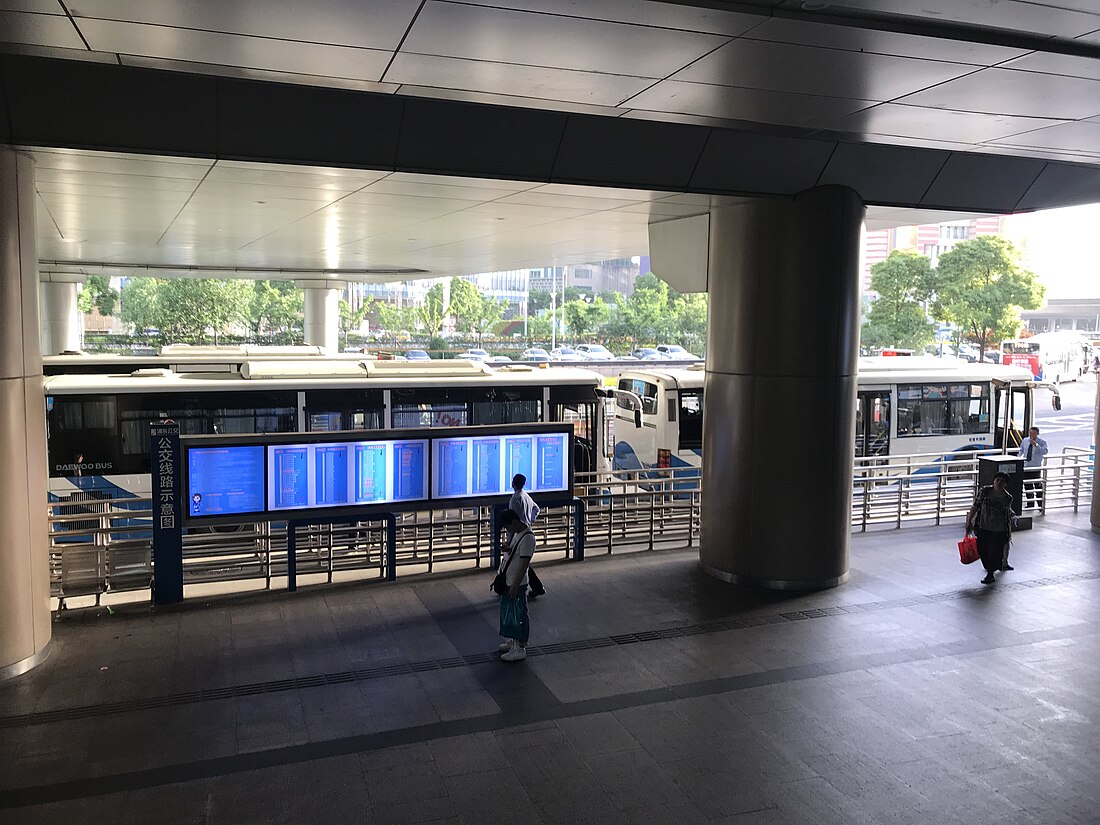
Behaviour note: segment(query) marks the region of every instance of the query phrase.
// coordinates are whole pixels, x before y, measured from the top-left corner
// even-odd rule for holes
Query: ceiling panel
[[[404,52],[629,75],[640,77],[664,77],[726,42],[726,37],[639,26],[438,2],[428,1],[402,46]]]
[[[1058,0],[1041,3],[1030,0],[921,0],[918,6],[910,0],[842,0],[841,7],[925,18],[935,21],[976,24],[1015,32],[1027,32],[1066,37],[1075,37],[1100,28],[1100,21],[1095,13],[1089,14],[1068,9],[1075,4],[1086,11],[1096,12],[1096,6],[1089,0]]]
[[[81,31],[93,49],[150,57],[316,75],[327,75],[379,82],[390,57],[390,51],[327,45],[122,22],[85,19],[80,22]]]
[[[658,83],[626,102],[632,109],[654,112],[683,112],[732,120],[832,129],[843,121],[844,116],[873,105],[873,101],[818,95],[808,95],[672,80],[667,80]]]
[[[599,73],[402,53],[397,56],[385,76],[388,82],[474,91],[492,94],[567,101],[604,106],[615,106],[652,83],[650,79]]]
[[[936,209],[972,209],[978,202],[992,204],[996,212],[1010,212],[1038,177],[1046,164],[1042,161],[1011,157],[998,157],[958,153],[951,155],[920,203]]]
[[[972,66],[943,62],[764,42],[740,39],[726,45],[674,75],[672,79],[864,100],[886,101],[960,76],[974,70]]]
[[[1010,145],[1070,150],[1074,151],[1081,150],[1100,155],[1100,122],[1073,122],[1041,129],[1008,137],[996,142]]]
[[[266,81],[274,83],[322,87],[388,94],[395,93],[397,85],[366,80],[267,70],[235,66],[224,66],[207,63],[123,54],[111,55],[111,62],[117,62],[122,65],[177,72],[210,75],[227,78]]]
[[[96,174],[105,174],[110,181],[120,176],[182,178],[197,181],[207,174],[214,162],[206,159],[168,157],[77,150],[40,148],[34,151],[36,176],[45,175],[47,180],[53,174],[52,170],[91,173],[82,180],[96,180]]]
[[[938,139],[948,139],[953,142],[974,144],[1065,122],[1051,119],[1018,117],[897,104],[885,103],[852,114],[839,121],[839,130],[870,136],[880,135]]]
[[[501,106],[536,109],[614,117],[619,116],[625,110],[596,105],[557,100],[545,100],[535,97],[523,97],[435,87],[426,87],[407,84],[397,85],[398,94],[419,97]]]
[[[0,0],[0,10],[7,11],[36,12],[34,13],[53,14],[61,13],[61,8],[58,0]]]
[[[1007,62],[1000,68],[1005,68],[1067,76],[1095,80],[1100,80],[1100,61],[1088,58],[1044,52],[1033,52],[1025,56]]]
[[[636,24],[689,31],[734,36],[738,36],[759,25],[762,19],[760,15],[642,0],[465,0],[471,5],[550,13],[596,20]]]
[[[1041,209],[1070,204],[1081,204],[1100,203],[1100,169],[1088,169],[1057,163],[1048,163],[1017,206],[1021,209]]]
[[[173,0],[75,0],[70,10],[83,30],[86,21],[78,18],[101,18],[107,20],[140,22],[172,27],[186,27],[216,32],[236,33],[275,38],[383,49],[395,49],[419,6],[420,0],[371,0],[370,4],[355,0],[312,0],[306,5],[290,0],[265,0],[261,3],[229,2],[222,0],[187,0],[186,4]]]
[[[26,44],[41,44],[63,48],[82,49],[86,48],[74,27],[67,17],[57,14],[37,14],[6,11],[0,11],[0,32],[3,32],[3,39],[8,42]],[[59,11],[60,7],[55,6],[53,11]]]
[[[855,189],[865,201],[880,202],[888,201],[892,198],[901,203],[919,202],[944,164],[943,153],[930,151],[922,152],[886,145],[841,142],[837,147],[817,182],[819,185],[842,184]]]
[[[750,32],[749,39],[840,49],[851,51],[988,66],[1026,54],[1026,50],[973,42],[846,26],[824,24],[810,21],[779,18],[772,18],[766,20]]]
[[[714,133],[708,142],[692,177],[691,187],[714,190],[729,189],[752,192],[763,177],[772,178],[777,191],[793,194],[815,185],[836,145],[832,141],[800,140],[774,136],[728,133]]]
[[[920,106],[997,114],[1066,119],[1081,119],[1100,114],[1100,81],[1058,77],[1052,75],[1003,69],[987,69],[902,98],[896,102]]]

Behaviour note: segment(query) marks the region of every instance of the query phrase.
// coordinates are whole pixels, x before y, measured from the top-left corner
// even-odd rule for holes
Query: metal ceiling
[[[653,2],[646,0],[314,0],[308,4],[279,0],[142,0],[0,0],[0,50],[243,78],[641,119],[719,126],[790,136],[829,134],[847,140],[1100,165],[1100,8],[1094,0],[846,0],[840,3],[772,2]],[[311,270],[421,269],[433,274],[495,270],[621,257],[645,251],[648,221],[706,211],[713,196],[537,183],[39,149],[38,163],[40,255],[48,260]],[[899,209],[873,213],[871,225],[930,220]]]

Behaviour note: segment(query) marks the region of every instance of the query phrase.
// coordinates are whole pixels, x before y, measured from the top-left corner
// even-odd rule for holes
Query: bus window
[[[703,405],[702,390],[681,390],[679,394],[679,439],[678,446],[679,450],[701,449],[703,433]]]
[[[311,390],[306,393],[305,402],[307,426],[309,431],[320,432],[347,430],[380,429],[382,427],[383,395],[379,390]]]
[[[655,415],[657,411],[657,399],[658,389],[657,385],[637,379],[620,379],[618,389],[630,392],[640,397],[642,401],[642,412],[646,415]],[[626,398],[618,398],[617,405],[620,409],[629,410],[633,409]]]
[[[959,435],[971,433],[988,433],[990,429],[990,384],[937,383],[933,384],[904,384],[898,386],[898,437],[945,435]]]
[[[856,457],[886,455],[889,451],[890,425],[890,391],[879,391],[858,393],[856,403],[856,440],[855,453]]]

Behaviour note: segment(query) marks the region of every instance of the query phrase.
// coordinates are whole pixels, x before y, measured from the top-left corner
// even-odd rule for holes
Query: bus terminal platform
[[[839,588],[806,594],[750,591],[712,580],[700,571],[695,548],[592,557],[583,562],[536,561],[549,593],[531,604],[532,634],[527,661],[508,665],[497,660],[497,602],[489,591],[490,571],[197,599],[167,609],[138,605],[69,611],[56,625],[51,655],[39,668],[0,685],[0,823],[396,823],[723,823],[729,825],[858,823],[1093,824],[1100,809],[1100,536],[1090,533],[1088,515],[1057,512],[1015,537],[1011,570],[984,587],[980,565],[962,566],[956,548],[962,524],[880,531],[852,537],[851,579]]]

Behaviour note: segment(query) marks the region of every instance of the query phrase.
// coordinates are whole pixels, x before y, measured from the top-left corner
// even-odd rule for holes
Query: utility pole
[[[552,269],[553,276],[551,294],[551,303],[552,341],[551,343],[552,349],[556,348],[557,318],[556,298],[557,294],[557,266]]]

